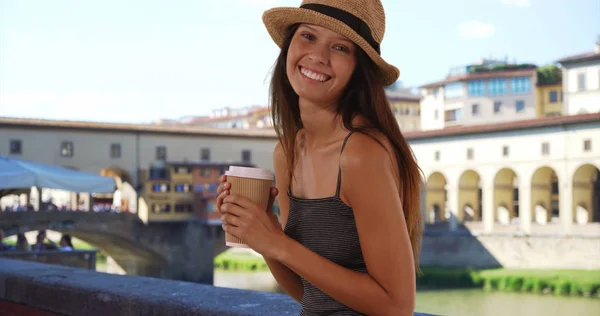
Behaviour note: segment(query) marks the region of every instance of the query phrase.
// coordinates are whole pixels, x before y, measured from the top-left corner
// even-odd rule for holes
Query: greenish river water
[[[416,311],[438,315],[459,316],[466,315],[489,316],[514,316],[518,315],[529,316],[600,316],[600,299],[596,298],[572,297],[559,297],[552,295],[543,295],[489,292],[477,289],[442,290],[422,289],[417,292]],[[271,272],[232,272],[215,270],[214,279],[214,286],[283,293],[270,273]]]

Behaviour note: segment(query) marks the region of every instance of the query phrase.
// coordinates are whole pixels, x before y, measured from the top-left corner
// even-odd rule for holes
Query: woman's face
[[[356,48],[353,42],[341,35],[328,29],[314,25],[303,24],[298,27],[291,41],[287,56],[286,72],[292,87],[299,97],[307,99],[313,102],[328,103],[336,102],[340,97],[349,81],[356,66]]]

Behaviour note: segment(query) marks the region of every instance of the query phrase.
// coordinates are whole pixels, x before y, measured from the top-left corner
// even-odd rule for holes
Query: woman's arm
[[[285,237],[276,259],[338,301],[360,312],[371,315],[413,315],[416,285],[413,254],[399,196],[395,163],[386,149],[368,136],[355,133],[341,158],[342,174],[342,192],[353,209],[362,251],[369,273],[365,274],[344,268],[316,254],[290,238]]]
[[[280,212],[280,218],[282,229],[284,229],[286,224],[289,212],[289,198],[287,195],[287,190],[289,183],[289,178],[287,170],[287,164],[283,150],[280,144],[278,143],[275,148],[273,156],[274,166],[276,177],[276,186],[279,192],[278,197]],[[300,277],[279,261],[272,259],[264,258],[271,272],[277,281],[288,294],[297,301],[300,302],[303,296],[303,286]]]

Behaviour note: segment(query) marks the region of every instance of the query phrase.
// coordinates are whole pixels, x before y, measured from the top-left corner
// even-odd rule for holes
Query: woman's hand
[[[229,194],[229,190],[231,185],[227,181],[227,176],[223,174],[220,178],[220,183],[217,189],[217,203],[216,207],[219,212],[224,213],[221,211],[221,207],[223,203],[223,198]]]
[[[220,209],[222,215],[221,219],[226,223],[222,226],[224,231],[241,239],[251,248],[265,257],[275,259],[279,253],[281,242],[286,237],[277,219],[277,217],[272,211],[272,207],[274,200],[278,193],[277,188],[271,188],[270,197],[266,211],[249,199],[242,196],[236,195],[223,194],[222,202]],[[229,191],[224,189],[224,193]]]

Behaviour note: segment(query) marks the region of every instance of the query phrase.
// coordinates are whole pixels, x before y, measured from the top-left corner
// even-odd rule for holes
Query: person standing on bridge
[[[271,37],[281,49],[273,71],[270,93],[273,123],[279,139],[273,155],[277,186],[272,189],[272,200],[280,192],[279,199],[281,225],[271,210],[272,201],[267,212],[248,199],[229,194],[230,185],[224,175],[219,188],[218,208],[222,213],[223,229],[245,241],[251,248],[263,255],[273,275],[285,291],[302,305],[302,315],[361,315],[412,315],[414,311],[419,248],[422,232],[419,195],[422,175],[415,158],[395,119],[383,87],[393,84],[399,76],[399,70],[385,61],[380,54],[380,45],[385,31],[385,14],[380,0],[304,0],[299,8],[275,8],[264,12],[263,21]]]

